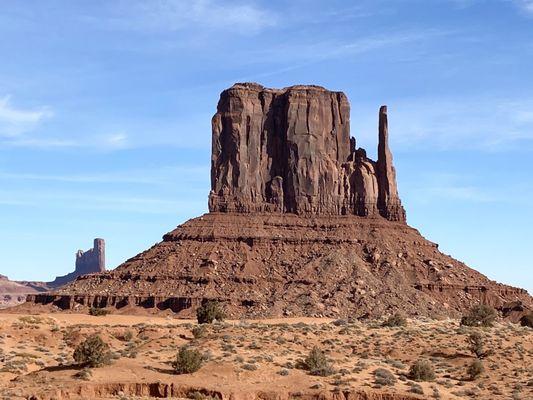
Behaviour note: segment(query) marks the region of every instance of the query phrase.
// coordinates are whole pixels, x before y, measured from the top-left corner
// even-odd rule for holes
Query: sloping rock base
[[[374,219],[354,216],[300,217],[294,215],[209,213],[201,217],[190,220],[164,236],[163,241],[128,261],[114,271],[85,276],[56,293],[30,295],[28,300],[41,304],[54,304],[63,309],[71,309],[76,306],[128,308],[132,306],[157,310],[170,310],[185,317],[192,316],[196,307],[208,298],[223,301],[230,317],[274,317],[294,315],[340,317],[374,317],[399,310],[413,316],[457,316],[476,303],[487,303],[503,311],[531,308],[531,298],[525,290],[496,283],[462,263],[440,252],[437,245],[423,238],[418,231],[402,223],[389,221],[380,217]]]

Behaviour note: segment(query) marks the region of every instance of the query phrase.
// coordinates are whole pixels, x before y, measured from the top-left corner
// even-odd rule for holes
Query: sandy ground
[[[230,321],[208,325],[204,337],[194,338],[192,331],[197,323],[166,317],[111,315],[97,317],[80,314],[58,314],[34,315],[0,314],[0,399],[84,399],[111,398],[120,399],[170,397],[170,384],[183,397],[196,399],[223,398],[244,399],[265,398],[338,398],[337,393],[352,393],[351,399],[399,400],[412,398],[533,399],[533,329],[502,322],[491,328],[480,329],[486,349],[492,353],[482,360],[485,370],[477,380],[470,380],[466,374],[467,367],[475,358],[468,348],[466,339],[473,328],[460,327],[457,321],[409,320],[407,327],[391,328],[381,327],[378,321],[364,323],[307,318],[248,321]],[[111,347],[114,359],[110,365],[91,369],[80,377],[81,368],[75,365],[72,356],[74,349],[80,342],[93,333],[99,334]],[[188,345],[204,353],[207,359],[201,369],[193,374],[175,375],[171,366],[179,346]],[[328,377],[313,376],[298,367],[298,362],[307,356],[312,346],[317,346],[325,352],[336,372]],[[406,377],[410,366],[417,359],[430,360],[437,377],[433,382],[414,382]],[[374,373],[379,367],[390,371],[395,378],[392,385],[378,383]]]

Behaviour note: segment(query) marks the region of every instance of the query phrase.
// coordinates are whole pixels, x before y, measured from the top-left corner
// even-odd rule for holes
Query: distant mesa
[[[525,290],[497,283],[440,251],[437,244],[428,241],[406,223],[406,215],[398,193],[392,154],[388,141],[389,132],[387,106],[379,108],[377,160],[371,160],[350,134],[350,105],[345,94],[320,87],[299,85],[283,89],[270,89],[255,83],[238,83],[221,93],[212,124],[211,187],[208,200],[209,213],[190,220],[163,236],[163,241],[128,260],[114,270],[79,276],[75,281],[49,293],[28,295],[28,301],[62,309],[97,307],[173,312],[184,317],[192,317],[198,305],[211,298],[223,302],[228,316],[238,318],[292,316],[333,317],[377,317],[399,311],[411,316],[458,317],[474,304],[485,303],[497,308],[502,315],[514,320],[533,306],[533,299]]]
[[[0,309],[9,307],[13,305],[20,304],[26,300],[26,294],[33,293],[37,292],[37,291],[28,287],[13,281],[10,281],[6,275],[0,275]]]
[[[71,282],[80,276],[87,274],[101,272],[105,271],[105,240],[98,238],[94,240],[94,247],[86,251],[79,250],[76,254],[75,270],[73,272],[63,276],[57,277],[51,282],[25,281],[10,281],[5,275],[0,275],[0,308],[5,308],[25,302],[28,294],[44,292],[57,289],[66,284]]]

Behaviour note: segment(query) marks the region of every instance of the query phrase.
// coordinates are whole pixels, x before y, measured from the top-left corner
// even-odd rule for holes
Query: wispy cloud
[[[62,209],[83,210],[102,210],[118,212],[149,214],[175,214],[177,210],[192,209],[198,209],[199,205],[198,202],[192,199],[181,198],[180,200],[131,195],[127,196],[115,195],[93,195],[86,193],[81,194],[68,192],[37,192],[33,191],[29,192],[19,191],[0,191],[0,204],[10,206],[39,208],[43,207],[49,209],[58,208]]]
[[[238,60],[240,65],[269,64],[281,62],[283,66],[279,68],[270,68],[266,71],[247,76],[235,77],[232,82],[237,81],[257,80],[257,79],[280,74],[330,60],[341,59],[347,59],[386,48],[391,49],[395,48],[399,49],[406,45],[432,41],[438,37],[452,36],[455,32],[451,30],[426,29],[420,30],[396,31],[378,35],[370,35],[366,37],[360,37],[349,40],[336,38],[325,40],[301,42],[301,41],[281,43],[267,48],[241,53]],[[402,52],[402,57],[406,56]]]
[[[24,137],[16,137],[14,138],[9,138],[4,140],[0,140],[0,146],[9,147],[34,148],[40,149],[59,148],[63,148],[80,147],[79,143],[73,140],[64,139],[60,138],[46,138]]]
[[[42,135],[33,135],[25,134],[12,137],[0,138],[0,147],[11,147],[41,149],[57,149],[80,148],[85,148],[103,151],[114,151],[128,148],[130,145],[128,142],[128,136],[124,133],[114,133],[105,135],[95,135],[87,137],[80,137],[76,135],[57,137]]]
[[[391,132],[391,139],[396,149],[407,150],[423,148],[437,150],[477,150],[491,152],[496,152],[529,148],[533,146],[533,98],[511,99],[486,96],[477,98],[434,98],[400,99],[389,102],[389,121]],[[376,119],[375,114],[376,106],[371,110],[368,105],[353,104],[352,111],[353,130],[363,142],[375,143]]]
[[[410,201],[423,204],[430,204],[445,199],[449,201],[456,201],[462,203],[489,203],[507,201],[508,197],[503,197],[498,193],[491,191],[477,183],[475,177],[471,177],[466,174],[461,174],[438,172],[426,172],[418,175],[416,180],[404,182],[403,190]]]
[[[103,21],[117,29],[164,31],[176,31],[189,28],[196,28],[217,31],[221,30],[242,33],[256,33],[266,28],[276,25],[279,17],[273,12],[248,1],[196,0],[157,0],[149,1],[129,0],[120,2],[115,10],[115,15]],[[100,17],[93,16],[85,18],[91,20],[102,22]]]
[[[35,172],[14,172],[0,171],[0,180],[23,181],[62,182],[65,183],[86,183],[105,184],[130,183],[152,185],[169,185],[176,182],[178,176],[182,182],[184,181],[199,181],[203,178],[209,175],[209,166],[171,166],[155,169],[143,168],[145,169],[132,169],[125,171],[113,171],[97,174],[54,174]]]
[[[18,108],[12,105],[10,96],[0,97],[0,136],[9,137],[14,137],[20,135],[33,129],[44,120],[53,116],[53,112],[47,107],[40,107],[35,109],[23,108]]]
[[[409,31],[397,31],[386,34],[355,38],[351,40],[340,40],[337,38],[325,41],[302,43],[295,43],[273,47],[268,50],[259,51],[258,54],[265,56],[283,56],[285,60],[319,61],[336,58],[357,55],[384,48],[397,46],[409,43],[414,43],[431,40],[438,36],[446,36],[452,34],[453,31],[433,29]]]
[[[49,106],[43,106],[36,108],[29,108],[15,107],[12,103],[10,96],[5,96],[0,98],[0,146],[7,147],[37,148],[41,149],[56,148],[89,147],[93,147],[105,150],[114,150],[124,148],[128,146],[126,133],[121,132],[80,138],[75,135],[56,135],[44,134],[38,130],[43,122],[54,117],[54,113]]]
[[[533,13],[533,0],[496,0],[502,3],[507,3],[507,4],[511,3],[517,6],[522,10],[528,13]],[[460,8],[466,8],[477,5],[489,2],[491,0],[447,0],[456,6]]]
[[[533,0],[513,0],[521,9],[527,13],[532,14],[533,14]]]
[[[506,182],[502,179],[497,180],[501,183],[496,186],[487,184],[481,181],[479,175],[464,173],[456,173],[433,171],[420,173],[413,179],[404,181],[402,185],[402,191],[408,203],[430,204],[444,200],[461,204],[470,203],[477,204],[490,203],[524,207],[530,207],[530,199],[533,193],[533,185],[522,183],[518,184],[514,181]]]
[[[120,133],[116,133],[108,135],[103,137],[101,143],[107,150],[123,149],[128,147],[128,143],[127,141],[128,137],[125,133],[121,132]]]

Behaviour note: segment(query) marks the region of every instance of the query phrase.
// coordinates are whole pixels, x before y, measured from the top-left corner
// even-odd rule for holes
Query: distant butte
[[[345,95],[316,86],[295,86],[279,90],[266,88],[254,83],[239,83],[222,92],[212,123],[211,189],[209,196],[209,213],[186,222],[164,236],[162,242],[128,260],[115,270],[82,276],[72,283],[52,293],[28,295],[28,301],[69,309],[77,307],[113,307],[123,311],[143,308],[153,312],[168,310],[185,317],[192,316],[197,306],[207,299],[222,300],[229,316],[237,317],[317,316],[340,317],[375,317],[400,311],[412,316],[458,316],[474,304],[485,303],[497,308],[503,316],[515,320],[533,306],[533,298],[524,290],[497,283],[438,250],[438,246],[422,237],[418,231],[408,226],[398,193],[392,155],[388,142],[388,118],[386,106],[379,108],[378,161],[371,160],[350,135],[350,105]]]
[[[105,239],[95,238],[93,248],[86,251],[78,250],[76,254],[75,266],[75,270],[67,275],[56,277],[54,281],[46,283],[51,287],[56,288],[62,286],[74,280],[82,275],[101,272],[105,272]]]
[[[94,240],[94,247],[86,251],[78,250],[76,254],[75,270],[67,275],[56,277],[52,282],[32,281],[11,281],[6,277],[0,274],[0,308],[6,308],[17,305],[26,301],[27,294],[44,292],[57,289],[73,281],[81,275],[105,271],[105,240],[98,238]]]

